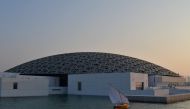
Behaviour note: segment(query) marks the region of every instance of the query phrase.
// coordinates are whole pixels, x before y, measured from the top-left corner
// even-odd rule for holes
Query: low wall
[[[166,97],[150,96],[127,96],[130,102],[131,101],[136,102],[140,102],[153,103],[167,103],[167,101]]]
[[[181,94],[183,94],[190,93],[190,90],[188,89],[169,89],[170,95]]]
[[[169,89],[155,89],[154,92],[154,96],[168,96],[169,94]]]
[[[190,100],[190,93],[186,94],[181,94],[175,95],[171,95],[167,97],[167,103],[173,103],[187,100]]]
[[[126,91],[126,95],[132,96],[130,95],[139,96],[168,96],[169,94],[169,89],[147,89],[145,90],[134,90]]]
[[[172,103],[179,102],[187,100],[190,100],[190,93],[186,94],[180,94],[167,96],[163,97],[155,96],[127,96],[130,101],[136,102],[140,102],[155,103],[162,103],[167,104]]]
[[[154,90],[128,90],[130,91],[126,91],[125,94],[126,95],[132,96],[130,95],[135,96],[142,96],[140,95],[147,96],[151,96],[152,95],[153,97],[154,93]]]

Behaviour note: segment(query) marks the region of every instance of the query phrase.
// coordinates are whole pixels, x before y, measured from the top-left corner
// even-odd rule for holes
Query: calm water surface
[[[113,109],[113,106],[110,101],[108,97],[103,97],[85,96],[74,96],[68,95],[70,96],[64,95],[60,96],[56,96],[40,97],[33,97],[15,98],[0,98],[0,109]],[[131,103],[130,106],[131,106],[130,109],[190,109],[190,101],[184,101],[186,102],[182,102],[171,104],[160,104],[142,103]]]

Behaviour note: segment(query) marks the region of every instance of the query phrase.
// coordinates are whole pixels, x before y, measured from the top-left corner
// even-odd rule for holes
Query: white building
[[[9,86],[14,96],[18,96],[20,92],[14,89],[18,84],[18,89],[23,85],[22,91],[27,92],[26,90],[33,86],[30,90],[34,89],[38,94],[38,90],[47,89],[44,95],[53,94],[65,94],[90,95],[108,95],[109,88],[109,84],[111,84],[115,87],[123,91],[127,95],[140,95],[161,96],[165,96],[169,94],[169,89],[158,88],[163,85],[168,86],[169,83],[179,83],[183,82],[183,78],[181,78],[179,74],[160,66],[143,60],[127,56],[120,55],[116,54],[95,52],[80,52],[78,53],[72,53],[62,54],[51,56],[46,57],[31,61],[17,66],[6,71],[11,72],[18,73],[23,75],[27,75],[44,76],[44,78],[40,78],[35,80],[36,77],[24,76],[18,76],[12,80],[9,76],[8,80],[3,83],[1,81],[1,91],[6,89],[4,85],[6,84],[10,84]],[[33,84],[38,84],[39,82],[39,88]],[[13,85],[15,81],[18,81],[17,84]],[[45,81],[49,82],[48,86]],[[42,84],[45,86],[41,88]],[[1,80],[6,79],[5,77]],[[147,75],[149,74],[154,76]],[[11,81],[10,83],[7,81]],[[32,78],[28,79],[25,78]]]
[[[21,75],[14,73],[0,73],[0,97],[11,97],[28,96],[47,96],[49,93],[49,81],[46,77],[34,76],[27,76]]]
[[[123,91],[127,92],[130,90],[143,90],[147,88],[148,88],[148,77],[146,74],[134,73],[102,73],[98,74],[82,74],[78,75],[78,74],[69,75],[68,80],[68,92],[69,94],[88,95],[108,95],[109,90],[109,86],[112,85],[117,88],[122,90]]]
[[[190,76],[187,76],[186,78],[186,82],[190,82]]]
[[[175,77],[170,76],[166,76],[154,75],[149,75],[149,86],[152,87],[160,87],[165,86],[176,85],[181,83],[185,83],[186,81],[187,80],[183,77],[177,77],[173,76]]]
[[[72,74],[68,75],[68,81],[67,79],[68,85],[63,87],[60,83],[60,77],[42,76],[26,76],[13,73],[0,73],[0,97],[8,97],[29,96],[46,96],[50,94],[64,94],[85,95],[90,95],[107,96],[110,88],[110,85],[123,91],[126,95],[131,96],[135,95],[154,96],[165,96],[169,95],[169,88],[167,89],[156,88],[158,87],[156,86],[153,88],[149,88],[153,86],[151,85],[156,83],[159,87],[160,84],[171,82],[183,82],[183,78],[179,77],[156,76],[148,76],[148,74],[142,73],[127,72],[125,73],[104,73],[82,74]]]
[[[129,73],[125,72],[127,73],[111,73],[83,74],[75,74],[69,75],[68,80],[68,94],[85,95],[96,95],[107,96],[109,91],[110,85],[111,85],[123,91],[125,94],[130,96],[134,95],[138,95],[157,96],[165,96],[169,94],[169,89],[150,89],[148,85],[148,74],[138,73],[132,73],[134,72]]]

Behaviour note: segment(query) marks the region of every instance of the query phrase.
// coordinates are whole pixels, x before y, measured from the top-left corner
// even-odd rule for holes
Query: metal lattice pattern
[[[24,74],[46,75],[48,74],[52,75],[57,74],[72,74],[91,73],[103,73],[124,72],[137,72],[144,73],[162,75],[173,76],[177,76],[179,75],[169,70],[162,67],[149,62],[145,61],[135,58],[114,54],[107,53],[87,52],[82,52],[80,53],[72,53],[56,55],[43,58],[28,62],[15,67],[11,69],[7,70],[7,72],[12,72]]]

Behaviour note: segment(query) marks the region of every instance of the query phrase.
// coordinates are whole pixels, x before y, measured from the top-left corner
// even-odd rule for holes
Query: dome
[[[62,54],[51,56],[46,57],[31,61],[17,66],[6,71],[6,72],[21,73],[19,74],[30,75],[56,75],[73,74],[77,74],[96,73],[112,73],[117,72],[124,73],[128,72],[145,73],[154,75],[175,76],[179,76],[179,75],[167,69],[149,62],[135,58],[132,57],[115,54],[108,53],[90,52],[80,52],[76,53],[72,53]]]

